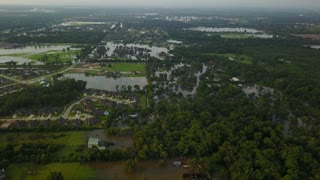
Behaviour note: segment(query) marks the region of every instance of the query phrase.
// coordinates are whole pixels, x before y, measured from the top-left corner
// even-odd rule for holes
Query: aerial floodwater
[[[215,28],[209,27],[195,27],[186,29],[187,30],[199,31],[206,32],[241,32],[245,33],[243,32],[252,33],[258,33],[262,31],[260,31],[255,29],[247,28],[240,28],[242,27],[236,28],[231,28],[227,27],[221,28],[213,27]]]
[[[64,77],[67,78],[72,78],[78,80],[86,81],[87,83],[86,89],[87,88],[99,89],[101,90],[114,91],[121,90],[121,89],[124,85],[125,87],[130,86],[139,85],[141,89],[145,86],[147,85],[147,81],[146,77],[117,77],[117,78],[101,76],[87,76],[84,74],[65,74]]]
[[[28,46],[16,48],[12,48],[8,49],[4,48],[0,48],[0,55],[18,54],[34,54],[46,52],[50,51],[66,49],[66,48],[71,46],[66,45],[35,45],[33,46]]]
[[[19,65],[26,63],[34,63],[36,65],[43,65],[44,63],[38,61],[34,61],[26,58],[21,57],[5,56],[0,56],[0,63],[4,63],[12,61],[17,62],[18,66]]]
[[[0,180],[8,179],[71,180],[75,179],[88,180],[100,179],[123,180],[148,180],[279,179],[320,179],[320,5],[319,0],[169,0],[120,0],[53,0],[0,0]],[[4,5],[8,3],[17,5]]]

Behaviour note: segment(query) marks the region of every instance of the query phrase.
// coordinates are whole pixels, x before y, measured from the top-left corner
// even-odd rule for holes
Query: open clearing
[[[45,165],[39,165],[31,163],[23,163],[21,164],[16,164],[10,165],[7,169],[7,176],[11,179],[24,179],[28,180],[35,179],[47,179],[47,178],[50,173],[51,172],[55,171],[63,173],[64,179],[78,179],[76,180],[94,179],[95,177],[95,170],[86,165],[82,165],[78,163],[52,163]]]
[[[83,145],[86,140],[87,139],[83,139],[83,131],[70,131],[66,132],[48,132],[44,134],[45,133],[37,132],[16,132],[0,133],[0,146],[4,147],[5,146],[10,143],[11,144],[28,143],[32,143],[37,142],[35,143],[56,144],[61,144],[72,145],[76,146],[79,145]]]
[[[100,75],[98,74],[102,71],[107,72],[120,72],[121,74],[121,76],[128,77],[143,77],[145,76],[145,72],[146,64],[140,63],[107,63],[103,66],[98,65],[100,64],[94,64],[84,65],[86,66],[81,65],[71,69],[71,70],[66,73],[85,73],[89,75]],[[136,74],[132,74],[132,72],[140,72]]]

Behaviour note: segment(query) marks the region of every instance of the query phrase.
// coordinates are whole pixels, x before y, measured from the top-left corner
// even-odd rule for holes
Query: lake
[[[84,74],[64,74],[64,76],[62,77],[68,78],[72,78],[76,80],[80,80],[88,82],[87,83],[86,88],[88,89],[92,88],[93,89],[97,89],[111,91],[117,91],[117,84],[118,86],[118,90],[122,90],[121,89],[122,86],[126,86],[126,87],[130,85],[133,87],[135,85],[139,85],[141,90],[142,89],[148,84],[147,81],[146,77],[130,77],[108,78],[104,76],[87,76]]]
[[[17,62],[17,65],[21,65],[25,63],[26,63],[26,64],[30,62],[35,65],[43,65],[43,63],[38,61],[34,61],[26,58],[21,57],[5,56],[0,56],[0,64],[3,63],[12,61]]]
[[[188,30],[198,31],[207,32],[215,32],[219,33],[228,32],[235,32],[252,33],[256,33],[263,32],[255,29],[247,28],[241,28],[243,27],[237,28],[231,28],[227,27],[221,28],[203,27],[194,27],[192,28],[188,28],[184,30]]]
[[[0,55],[15,54],[34,54],[43,53],[48,51],[52,51],[61,50],[64,48],[70,47],[70,45],[48,45],[50,46],[45,45],[37,46],[39,45],[35,45],[33,46],[28,46],[20,48],[7,49],[1,48],[0,49]],[[72,49],[74,49],[73,47]]]

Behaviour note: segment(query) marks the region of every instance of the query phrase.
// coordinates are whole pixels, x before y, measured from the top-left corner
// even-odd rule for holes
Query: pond
[[[258,33],[262,31],[260,31],[255,29],[247,28],[241,28],[243,27],[235,28],[231,28],[227,27],[221,28],[203,27],[194,27],[192,28],[188,28],[184,30],[188,30],[198,31],[207,32],[215,32],[219,33],[228,32],[235,32],[252,33]]]
[[[0,48],[0,55],[15,54],[34,54],[43,53],[48,51],[52,51],[61,50],[64,48],[71,47],[68,45],[36,45],[32,46],[27,46],[19,48],[14,48],[10,49]]]
[[[107,42],[106,47],[107,48],[109,48],[108,52],[107,50],[107,54],[110,58],[114,52],[117,46],[125,46],[129,48],[133,47],[147,49],[151,51],[149,54],[153,57],[160,58],[159,55],[159,53],[164,52],[164,53],[168,53],[169,50],[167,48],[163,47],[150,46],[146,45],[138,44],[126,44],[110,42]]]
[[[25,63],[28,64],[30,62],[35,65],[43,65],[43,63],[38,61],[34,61],[26,58],[21,57],[5,56],[0,56],[0,64],[7,62],[13,61],[18,63],[17,64],[17,65],[21,65]]]
[[[141,90],[142,89],[147,85],[147,81],[146,77],[130,77],[108,78],[104,76],[87,76],[84,74],[64,74],[63,78],[72,78],[76,80],[80,80],[88,82],[86,88],[88,89],[92,88],[93,89],[97,89],[111,91],[117,91],[117,86],[119,91],[120,89],[121,91],[122,86],[126,86],[126,87],[130,85],[133,87],[135,85],[139,85]]]

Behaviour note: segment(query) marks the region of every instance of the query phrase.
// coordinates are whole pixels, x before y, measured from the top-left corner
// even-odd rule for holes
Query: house
[[[235,82],[239,82],[240,80],[238,78],[234,77],[231,79],[230,80],[230,81]]]
[[[173,161],[173,166],[179,167],[183,164],[182,163],[181,161]]]
[[[105,150],[106,149],[105,146],[101,146],[100,143],[100,139],[98,138],[90,137],[88,141],[88,148],[93,149],[91,148],[96,147],[100,150]]]
[[[90,137],[88,141],[88,148],[92,148],[92,147],[100,145],[99,144],[99,138],[96,138]]]
[[[11,127],[13,123],[11,122],[5,122],[7,123],[3,123],[0,128],[3,129],[7,129]]]

